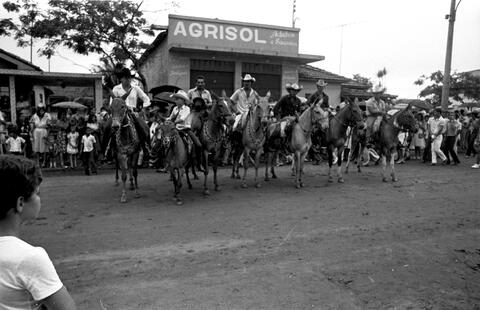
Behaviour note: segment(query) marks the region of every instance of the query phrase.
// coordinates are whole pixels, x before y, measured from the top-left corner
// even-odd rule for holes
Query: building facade
[[[140,60],[140,70],[146,79],[148,89],[167,84],[178,86],[186,90],[195,86],[196,77],[200,75],[206,78],[206,87],[219,95],[224,90],[229,97],[237,88],[241,87],[241,79],[244,74],[248,73],[255,77],[256,81],[254,87],[262,97],[270,90],[273,100],[278,100],[280,96],[286,93],[284,86],[288,83],[298,82],[300,65],[323,60],[324,56],[299,54],[299,29],[293,28],[202,18],[173,15],[169,15],[168,30],[160,33],[150,47],[145,51]]]

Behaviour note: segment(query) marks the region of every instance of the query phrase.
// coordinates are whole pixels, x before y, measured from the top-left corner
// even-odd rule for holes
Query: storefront
[[[220,95],[223,89],[227,95],[231,95],[235,89],[241,87],[241,78],[246,72],[257,78],[254,87],[262,97],[270,90],[273,100],[277,100],[285,93],[284,86],[288,83],[298,82],[298,65],[324,60],[324,56],[299,54],[299,29],[295,28],[282,27],[203,18],[173,15],[169,15],[168,30],[160,34],[142,56],[140,60],[140,70],[146,78],[148,89],[165,84],[175,85],[187,89],[195,87],[196,76],[202,75],[206,78],[207,88]]]

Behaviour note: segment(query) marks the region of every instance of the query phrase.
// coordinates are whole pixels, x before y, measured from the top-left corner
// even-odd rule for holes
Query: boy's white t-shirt
[[[9,147],[9,152],[17,152],[17,153],[22,151],[22,144],[26,143],[25,142],[25,140],[21,137],[17,136],[17,138],[10,137],[6,140],[5,145],[6,143]]]
[[[4,236],[0,238],[0,309],[11,310],[40,309],[40,301],[52,295],[61,289],[63,285],[57,274],[54,266],[45,250],[40,247],[35,247],[14,236]]]
[[[94,136],[92,135],[86,136],[88,135],[84,135],[82,138],[83,148],[83,152],[90,152],[94,150],[94,146],[96,142],[96,140]]]

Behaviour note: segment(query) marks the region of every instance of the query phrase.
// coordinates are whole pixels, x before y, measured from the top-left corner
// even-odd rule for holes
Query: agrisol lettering
[[[263,44],[267,44],[266,40],[260,38],[259,31],[258,29],[253,29],[246,27],[239,28],[232,26],[219,25],[207,23],[204,24],[195,22],[185,25],[184,21],[178,21],[174,29],[173,35],[176,36],[181,35],[185,37],[202,38],[206,39],[210,38],[218,40],[226,40],[233,41],[240,40],[246,42],[253,42]]]

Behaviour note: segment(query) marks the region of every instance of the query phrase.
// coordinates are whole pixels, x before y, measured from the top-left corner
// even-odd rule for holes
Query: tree
[[[462,102],[466,99],[480,100],[480,77],[473,76],[471,73],[455,73],[450,76],[450,97],[458,101]],[[442,97],[443,75],[442,71],[437,71],[430,74],[429,76],[423,75],[413,83],[419,86],[425,86],[425,88],[420,91],[419,96],[422,97],[427,97],[431,99],[435,105],[440,105],[441,95]]]
[[[372,87],[373,84],[370,78],[365,77],[360,75],[361,74],[354,74],[352,79],[362,84],[368,85],[368,86]]]
[[[137,71],[145,88],[146,80],[139,70],[139,60],[142,54],[149,45],[143,40],[154,35],[153,31],[143,15],[141,8],[143,1],[135,1],[120,0],[112,1],[90,0],[77,1],[69,0],[48,0],[49,7],[44,11],[39,11],[35,4],[34,0],[17,0],[15,1],[5,1],[2,6],[9,12],[17,13],[19,22],[17,24],[10,18],[0,20],[0,35],[10,35],[14,34],[16,39],[20,40],[19,45],[25,43],[25,38],[29,36],[38,39],[43,39],[43,44],[38,54],[50,57],[55,54],[55,50],[60,46],[65,47],[83,55],[99,54],[101,62],[112,68],[121,63]],[[36,8],[36,14],[33,19],[29,15],[31,5]],[[176,5],[173,1],[171,5]]]
[[[384,82],[385,77],[387,74],[388,73],[385,67],[384,68],[378,71],[377,74],[377,78],[380,80],[379,84],[383,86],[385,86],[385,80]]]

